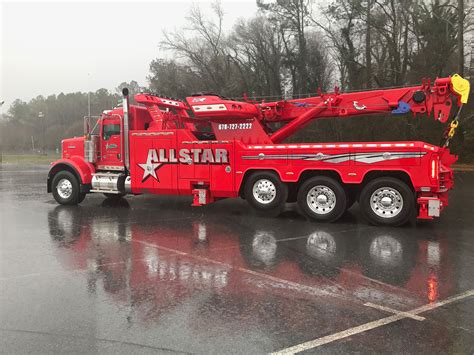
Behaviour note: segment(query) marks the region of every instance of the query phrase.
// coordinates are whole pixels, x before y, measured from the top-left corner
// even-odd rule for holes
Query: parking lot
[[[0,352],[5,353],[266,353],[324,353],[473,353],[474,347],[474,172],[458,172],[450,205],[438,220],[396,228],[373,227],[362,220],[356,205],[336,224],[322,224],[306,221],[291,204],[279,218],[266,218],[256,215],[243,200],[227,200],[199,208],[191,207],[189,197],[133,196],[115,202],[98,195],[89,195],[79,207],[59,206],[45,190],[48,166],[4,165],[0,167],[1,262],[0,267]]]

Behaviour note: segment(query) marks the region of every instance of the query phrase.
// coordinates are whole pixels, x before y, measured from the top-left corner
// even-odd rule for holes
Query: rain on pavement
[[[2,165],[0,169],[1,214],[0,265],[0,353],[243,353],[247,354],[274,352],[391,316],[390,310],[409,311],[474,289],[474,173],[457,172],[455,189],[450,196],[450,205],[438,220],[414,224],[400,228],[372,227],[362,219],[356,205],[336,224],[322,224],[306,221],[291,204],[279,218],[258,217],[241,199],[226,200],[200,208],[193,208],[189,197],[133,196],[115,202],[98,195],[89,195],[80,206],[59,206],[46,191],[47,166]],[[419,319],[405,317],[389,324],[331,341],[321,346],[308,348],[302,353],[381,353],[472,353],[474,349],[474,297],[467,297],[417,315]]]

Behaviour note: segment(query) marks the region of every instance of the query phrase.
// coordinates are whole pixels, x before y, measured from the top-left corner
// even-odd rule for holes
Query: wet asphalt
[[[256,215],[242,199],[226,200],[200,208],[190,207],[191,199],[187,197],[133,196],[115,202],[98,195],[89,195],[79,207],[58,206],[44,190],[48,166],[0,165],[0,353],[165,353],[238,353],[242,354],[269,353],[335,334],[327,344],[303,348],[303,353],[406,353],[437,354],[474,353],[474,173],[457,173],[456,188],[451,194],[451,204],[437,221],[412,224],[402,228],[373,227],[361,219],[357,204],[336,224],[320,224],[307,221],[297,213],[291,204],[279,218],[267,218]],[[412,310],[452,298],[471,290],[469,296],[418,314],[421,318],[406,317],[343,338],[340,332],[391,316],[395,312]]]

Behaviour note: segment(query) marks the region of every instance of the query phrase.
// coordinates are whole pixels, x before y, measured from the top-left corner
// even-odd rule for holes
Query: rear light
[[[431,178],[433,179],[437,179],[439,170],[439,166],[438,159],[436,158],[431,161]]]

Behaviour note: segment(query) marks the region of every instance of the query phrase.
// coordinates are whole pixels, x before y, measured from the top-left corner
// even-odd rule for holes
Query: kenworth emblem
[[[146,163],[138,164],[144,171],[142,182],[146,180],[150,175],[159,182],[159,180],[156,171],[164,165],[167,164],[228,164],[228,151],[225,149],[215,149],[215,152],[211,149],[190,149],[182,148],[178,152],[174,149],[149,149]]]

